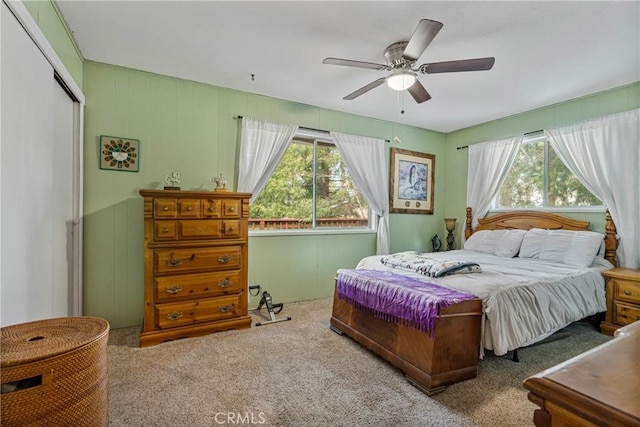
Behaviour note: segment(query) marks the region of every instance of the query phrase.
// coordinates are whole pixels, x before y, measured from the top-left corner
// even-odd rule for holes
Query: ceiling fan
[[[421,19],[409,41],[401,41],[392,44],[385,49],[384,54],[388,64],[382,64],[329,57],[323,60],[323,64],[346,66],[371,69],[382,71],[391,71],[390,75],[378,79],[351,93],[342,99],[352,100],[377,87],[386,82],[389,87],[397,91],[408,90],[417,103],[421,103],[431,99],[431,96],[417,78],[418,73],[427,74],[470,71],[490,70],[496,60],[492,57],[458,60],[423,64],[415,67],[415,63],[435,37],[444,25],[440,22],[427,19]]]

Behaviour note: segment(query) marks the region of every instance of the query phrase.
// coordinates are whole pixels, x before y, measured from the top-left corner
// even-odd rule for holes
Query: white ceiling
[[[354,1],[117,1],[57,0],[58,5],[85,59],[166,75],[443,132],[448,132],[630,83],[640,81],[640,1],[516,1],[500,2],[478,1]],[[445,25],[416,64],[491,56],[497,59],[491,71],[420,75],[420,80],[433,99],[418,105],[407,92],[398,93],[383,85],[351,101],[342,100],[343,96],[387,74],[382,71],[321,64],[326,56],[385,64],[384,51],[389,44],[409,39],[421,18],[439,21]]]

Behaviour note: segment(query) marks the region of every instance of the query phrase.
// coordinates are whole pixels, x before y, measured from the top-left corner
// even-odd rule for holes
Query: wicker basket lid
[[[4,368],[27,363],[55,356],[81,347],[103,337],[109,330],[109,323],[104,319],[93,317],[66,317],[60,318],[48,319],[18,324],[0,328],[1,334],[0,348],[1,352],[0,367]]]

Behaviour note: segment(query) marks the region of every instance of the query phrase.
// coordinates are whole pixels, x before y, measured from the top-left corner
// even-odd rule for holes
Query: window
[[[329,141],[296,136],[288,147],[282,160],[264,188],[250,206],[250,230],[371,229],[368,204],[354,183],[335,145]]]
[[[572,172],[562,162],[544,136],[528,138],[522,144],[507,177],[494,202],[494,209],[533,208],[561,208],[582,209],[592,207],[603,207],[603,203],[582,185]]]

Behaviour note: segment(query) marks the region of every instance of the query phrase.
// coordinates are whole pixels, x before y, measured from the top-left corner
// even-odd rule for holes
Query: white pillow
[[[519,255],[520,258],[538,258],[540,254],[540,251],[543,246],[548,234],[548,230],[538,229],[533,228],[527,231],[524,236],[521,245]]]
[[[604,239],[604,235],[600,233],[583,231],[585,232],[577,232],[566,254],[565,254],[563,263],[571,265],[575,265],[581,267],[590,267],[598,253]]]
[[[525,235],[522,241],[519,256],[522,258],[532,258],[571,265],[585,268],[591,266],[599,250],[604,238],[604,234],[587,231],[553,230],[534,229],[530,229]]]
[[[526,230],[482,230],[473,233],[464,243],[464,249],[467,250],[490,254],[502,257],[513,257],[518,253],[523,238],[526,233]]]

